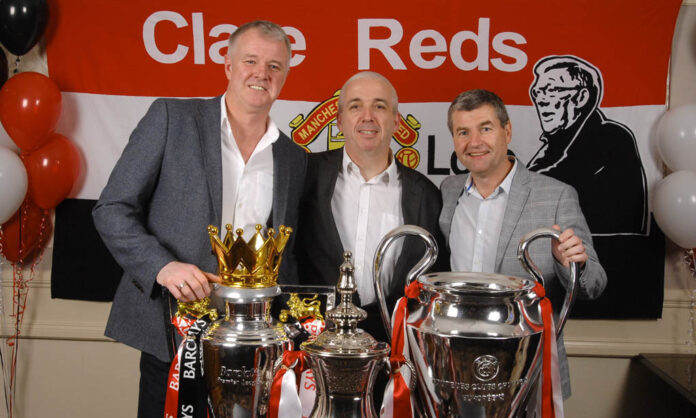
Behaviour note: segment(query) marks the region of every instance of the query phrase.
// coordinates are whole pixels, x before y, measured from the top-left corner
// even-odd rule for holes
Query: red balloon
[[[61,134],[53,133],[48,136],[48,142],[35,151],[22,156],[28,175],[28,193],[31,199],[39,208],[46,209],[53,208],[66,198],[72,189],[80,173],[81,162],[79,152],[73,143],[67,138]]]
[[[0,91],[0,121],[11,138],[20,149],[25,152],[34,151],[46,142],[47,136],[55,127],[61,112],[61,96],[60,91],[55,83],[43,74],[32,72],[25,72],[16,75],[7,80]]]
[[[15,215],[2,225],[2,234],[0,237],[0,244],[2,244],[2,253],[5,258],[12,262],[26,261],[31,259],[35,255],[36,251],[45,245],[47,241],[48,233],[50,230],[50,220],[46,212],[27,199],[22,205]]]

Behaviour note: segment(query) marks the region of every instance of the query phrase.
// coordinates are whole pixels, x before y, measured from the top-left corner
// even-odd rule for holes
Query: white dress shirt
[[[516,169],[517,162],[515,161],[509,173],[497,188],[485,200],[476,188],[470,174],[463,192],[458,201],[453,217],[449,242],[451,253],[451,266],[453,271],[480,272],[494,273],[497,248],[511,185]]]
[[[250,239],[255,231],[255,224],[261,224],[265,228],[272,209],[273,185],[273,160],[272,145],[279,137],[279,130],[270,118],[267,129],[255,148],[246,164],[235,140],[227,116],[227,109],[224,94],[221,99],[221,139],[222,161],[222,183],[223,187],[221,237],[224,238],[226,224],[233,225],[233,231],[239,228],[244,228],[244,239]]]
[[[385,234],[394,228],[403,224],[403,218],[401,206],[401,183],[394,157],[385,171],[365,182],[358,166],[352,161],[344,149],[342,165],[337,178],[331,202],[332,211],[344,250],[351,251],[353,255],[354,275],[361,304],[365,305],[376,300],[373,281],[373,260],[377,246]],[[383,277],[391,279],[396,261],[401,252],[401,242],[391,245],[383,260]],[[384,282],[384,287],[388,289],[388,282]]]

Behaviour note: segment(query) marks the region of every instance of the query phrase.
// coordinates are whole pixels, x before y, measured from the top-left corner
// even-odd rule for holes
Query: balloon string
[[[10,412],[10,390],[7,364],[5,360],[6,356],[6,344],[0,344],[0,372],[2,373],[3,389],[3,393],[5,402],[5,406],[8,416],[12,415]],[[5,308],[2,287],[3,283],[0,276],[0,315],[2,318],[2,334],[6,335]],[[3,260],[4,258],[4,250],[3,246],[4,238],[4,227],[0,224],[0,256],[0,274],[1,274],[4,269],[5,264]]]
[[[28,217],[28,204],[23,206],[20,215],[19,229],[20,233],[19,258],[17,263],[13,263],[13,312],[10,317],[14,317],[14,334],[8,338],[7,345],[11,346],[11,353],[9,395],[9,418],[13,418],[16,395],[17,362],[19,350],[19,338],[21,331],[21,327],[26,309],[29,288],[28,284],[34,279],[36,271],[36,267],[42,259],[43,253],[43,242],[47,227],[48,211],[42,209],[42,214],[37,245],[39,252],[30,265],[30,271],[28,279],[24,273],[24,265],[25,257],[30,254],[23,254],[24,250],[22,240],[23,236],[22,231],[27,227],[26,224]]]
[[[15,74],[19,73],[20,58],[21,57],[17,56],[15,62],[15,67],[13,73]]]

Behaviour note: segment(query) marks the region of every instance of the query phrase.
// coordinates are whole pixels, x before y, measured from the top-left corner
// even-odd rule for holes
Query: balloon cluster
[[[0,120],[10,137],[20,150],[20,156],[8,148],[0,147],[0,222],[2,229],[0,243],[3,256],[13,262],[23,262],[31,258],[40,247],[47,233],[47,214],[70,193],[80,173],[81,163],[80,155],[74,144],[66,137],[53,131],[61,112],[61,94],[56,84],[44,75],[33,72],[24,72],[10,78],[0,90]]]
[[[656,221],[665,234],[674,242],[682,248],[691,249],[696,247],[696,104],[676,107],[666,112],[659,121],[657,128],[657,147],[662,160],[673,172],[661,180],[655,187],[653,194],[653,211]]]

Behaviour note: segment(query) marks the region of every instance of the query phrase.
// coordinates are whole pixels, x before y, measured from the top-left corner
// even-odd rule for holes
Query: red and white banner
[[[282,131],[312,152],[341,147],[343,139],[335,124],[337,92],[348,77],[360,70],[378,71],[393,83],[399,96],[402,125],[394,137],[392,149],[401,162],[426,174],[437,184],[447,175],[463,171],[455,158],[445,115],[450,102],[460,92],[477,87],[495,91],[508,106],[513,131],[511,149],[523,163],[542,173],[557,166],[543,150],[554,123],[575,132],[569,141],[582,137],[586,144],[575,158],[604,160],[620,168],[623,153],[637,168],[634,178],[638,188],[636,203],[618,213],[617,219],[636,219],[632,224],[614,226],[603,212],[595,220],[586,203],[597,191],[586,179],[566,180],[578,189],[582,206],[594,236],[649,235],[648,190],[662,177],[659,158],[650,141],[656,122],[666,108],[668,71],[672,36],[681,0],[656,1],[652,0],[508,1],[465,2],[460,0],[444,0],[428,5],[416,0],[387,1],[355,0],[347,7],[341,3],[304,0],[288,2],[257,2],[160,0],[136,2],[52,0],[46,46],[49,74],[63,92],[63,114],[56,130],[73,139],[85,156],[86,170],[73,198],[97,199],[130,133],[155,97],[209,97],[222,94],[227,86],[222,65],[229,34],[239,25],[255,19],[267,19],[282,25],[290,37],[293,51],[289,77],[270,115]],[[563,76],[588,88],[591,102],[575,127],[568,119],[580,90],[561,86]],[[609,195],[626,183],[619,179],[616,185],[604,180]],[[611,171],[603,167],[588,172],[588,176]],[[558,60],[561,69],[545,65]]]
[[[222,94],[227,83],[221,66],[229,33],[242,23],[261,18],[276,22],[286,29],[293,44],[292,70],[272,115],[281,129],[290,134],[290,124],[301,114],[306,119],[318,105],[330,100],[348,77],[361,69],[383,73],[397,87],[403,116],[412,115],[418,127],[414,147],[421,154],[416,168],[430,175],[436,183],[452,171],[450,138],[446,126],[446,106],[459,92],[473,88],[493,89],[509,105],[513,124],[513,149],[524,162],[532,155],[541,131],[529,93],[535,63],[548,55],[576,55],[601,70],[605,88],[600,108],[632,129],[636,135],[650,184],[659,177],[647,142],[650,129],[666,104],[666,86],[671,40],[680,1],[616,1],[588,0],[573,2],[537,1],[513,2],[507,1],[477,2],[445,1],[426,7],[419,1],[380,2],[357,0],[348,8],[336,3],[304,0],[282,3],[264,1],[254,2],[159,0],[145,2],[81,1],[55,0],[51,6],[46,48],[50,76],[65,94],[65,106],[59,129],[82,146],[88,165],[84,186],[77,197],[96,198],[130,133],[154,97],[204,97]],[[315,151],[331,147],[331,125],[326,124],[309,148]],[[426,159],[434,152],[432,164]]]

